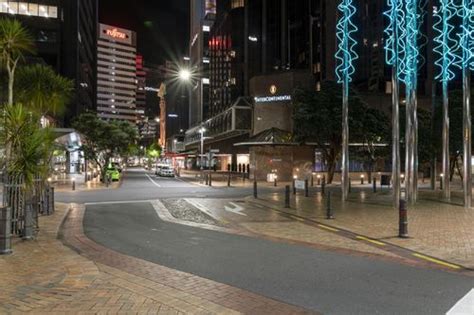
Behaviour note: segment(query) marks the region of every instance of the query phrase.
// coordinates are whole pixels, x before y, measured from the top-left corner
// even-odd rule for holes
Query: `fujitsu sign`
[[[119,31],[118,32],[117,28],[112,28],[114,29],[107,29],[105,30],[105,34],[111,37],[121,39],[125,39],[127,38],[127,34]]]

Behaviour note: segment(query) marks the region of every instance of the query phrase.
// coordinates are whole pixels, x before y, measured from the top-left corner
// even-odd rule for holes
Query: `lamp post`
[[[199,131],[200,133],[200,140],[201,144],[200,149],[200,164],[201,182],[203,179],[203,174],[204,166],[203,168],[204,154],[204,134],[206,130],[203,126]]]

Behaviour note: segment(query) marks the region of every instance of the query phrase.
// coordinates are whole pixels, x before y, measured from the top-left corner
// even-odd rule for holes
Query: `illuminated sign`
[[[281,95],[277,96],[272,96],[258,97],[254,97],[255,104],[256,103],[263,103],[276,102],[291,101],[291,95]]]
[[[270,88],[270,92],[273,96],[274,95],[277,93],[277,87],[275,85],[271,85]]]
[[[127,38],[127,35],[124,33],[117,30],[117,28],[112,28],[114,29],[106,29],[105,31],[106,35],[107,35],[114,38],[125,39]]]

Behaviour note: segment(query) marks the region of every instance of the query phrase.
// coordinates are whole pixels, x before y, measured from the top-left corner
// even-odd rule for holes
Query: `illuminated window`
[[[49,17],[48,13],[47,6],[41,5],[39,7],[39,16],[44,17]]]
[[[28,3],[24,2],[19,2],[19,9],[18,13],[22,15],[28,15]]]
[[[8,5],[8,13],[13,14],[17,14],[18,10],[18,2],[9,2]]]
[[[53,18],[57,18],[58,16],[58,11],[56,6],[48,6],[48,11],[49,17]]]
[[[231,7],[233,9],[237,8],[244,7],[244,0],[232,0]]]
[[[36,4],[30,3],[28,7],[28,15],[34,16],[38,16],[38,4]]]
[[[0,13],[8,13],[8,4],[6,0],[0,0]]]

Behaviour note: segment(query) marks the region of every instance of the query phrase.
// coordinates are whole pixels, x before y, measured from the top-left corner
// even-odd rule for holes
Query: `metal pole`
[[[349,84],[347,76],[344,79],[343,87],[343,91],[342,118],[342,167],[341,172],[342,200],[345,201],[347,200],[349,192],[349,136],[348,113],[348,104]]]
[[[411,170],[412,162],[411,164],[412,158],[412,133],[413,125],[412,127],[411,106],[412,104],[411,99],[410,86],[406,84],[406,129],[405,136],[406,140],[405,143],[406,147],[405,176],[405,192],[406,200],[412,202],[412,174]]]
[[[287,185],[285,187],[285,208],[290,208],[290,187],[291,186]]]
[[[203,130],[200,130],[201,136],[201,141],[200,156],[201,154],[200,161],[200,166],[201,180],[201,184],[203,180],[203,169],[204,171],[203,164],[204,159],[203,155],[204,143]]]
[[[401,193],[400,174],[400,136],[399,113],[399,82],[397,74],[398,72],[398,63],[396,60],[392,70],[392,175],[393,197],[393,207],[398,210]]]
[[[443,102],[443,119],[442,142],[443,140],[442,149],[442,159],[443,181],[443,197],[448,200],[450,199],[450,165],[449,142],[449,115],[448,84],[448,80],[443,80],[442,84]]]
[[[463,162],[464,166],[463,170],[464,174],[463,178],[464,196],[464,206],[469,209],[472,205],[472,147],[471,131],[472,127],[471,122],[471,116],[470,99],[471,95],[470,88],[470,79],[471,74],[466,64],[463,69]]]

